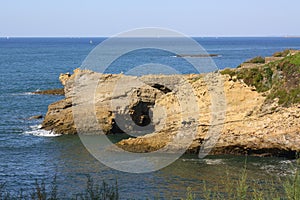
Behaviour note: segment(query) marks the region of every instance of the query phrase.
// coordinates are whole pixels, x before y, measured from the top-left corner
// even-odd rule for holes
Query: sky
[[[43,0],[0,0],[0,37],[14,36],[23,37],[92,37],[111,36],[131,29],[147,27],[158,27],[172,29],[189,36],[300,36],[299,10],[300,6],[299,0],[209,0],[116,0]]]

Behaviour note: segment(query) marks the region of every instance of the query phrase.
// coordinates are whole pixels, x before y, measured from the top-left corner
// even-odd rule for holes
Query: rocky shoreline
[[[292,86],[290,82],[291,78],[290,74],[285,74],[285,69],[279,69],[283,62],[288,63],[287,59],[292,60],[297,60],[300,54],[296,53],[264,65],[258,64],[246,69],[241,68],[224,71],[220,73],[179,75],[151,75],[139,77],[131,76],[126,76],[122,74],[101,74],[86,70],[75,69],[72,75],[68,73],[60,75],[60,80],[64,87],[64,99],[49,105],[48,111],[43,121],[42,129],[51,130],[59,134],[77,135],[78,131],[74,121],[73,111],[89,100],[78,100],[74,93],[75,83],[78,90],[88,91],[86,84],[76,82],[80,79],[94,81],[98,84],[95,91],[95,110],[97,121],[82,119],[80,123],[84,124],[87,132],[98,132],[100,128],[103,134],[120,134],[124,132],[133,131],[133,127],[119,127],[117,121],[120,116],[123,121],[127,115],[137,126],[148,127],[149,133],[144,135],[122,140],[116,144],[125,150],[133,152],[152,152],[166,146],[174,150],[182,148],[179,144],[168,145],[177,134],[180,127],[188,127],[183,134],[194,136],[192,142],[187,151],[191,153],[198,153],[207,138],[210,129],[217,126],[211,123],[213,117],[222,118],[222,113],[215,112],[211,109],[212,105],[213,93],[224,92],[226,106],[224,119],[218,124],[221,128],[219,138],[209,154],[245,154],[257,156],[281,156],[295,158],[296,152],[300,152],[300,104],[296,101],[300,94],[291,91],[296,91],[299,80],[300,66],[295,64],[297,74],[292,74],[295,79]],[[190,85],[196,98],[197,108],[202,112],[195,117],[185,118],[182,122],[182,106],[178,96],[187,94],[181,93],[177,88],[184,87],[186,82]],[[250,70],[258,71],[266,69],[268,66],[272,71],[272,84],[270,85],[262,72],[262,78],[254,82],[244,75]],[[277,92],[275,82],[277,75],[288,87],[286,93],[296,98],[290,103],[282,103],[283,99],[281,93],[276,96]],[[145,85],[137,85],[128,89],[125,84],[119,84],[120,80],[132,85],[142,81]],[[111,106],[112,101],[118,102],[123,99],[129,99],[128,103],[115,106]],[[221,91],[215,90],[220,82],[215,80],[220,80],[223,86]],[[195,107],[187,102],[188,109]]]

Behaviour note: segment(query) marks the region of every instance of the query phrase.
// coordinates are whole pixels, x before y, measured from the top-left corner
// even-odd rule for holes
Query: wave
[[[38,89],[34,90],[36,91],[30,92],[25,92],[11,93],[12,96],[21,96],[36,95],[40,95],[35,92],[39,92],[42,90]]]
[[[37,136],[40,137],[58,137],[62,135],[60,134],[56,134],[56,133],[52,131],[48,131],[40,128],[43,126],[39,125],[33,125],[35,126],[30,126],[30,130],[24,132],[24,134]]]
[[[36,95],[35,93],[31,92],[24,92],[20,93],[13,93],[10,95],[15,96],[23,96]]]

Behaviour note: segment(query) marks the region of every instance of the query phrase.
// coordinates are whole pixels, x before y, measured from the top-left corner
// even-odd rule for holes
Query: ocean
[[[118,181],[120,196],[126,199],[130,198],[141,199],[159,197],[167,197],[180,198],[185,196],[187,187],[191,187],[197,193],[202,193],[203,183],[207,183],[207,187],[212,187],[226,178],[225,168],[233,179],[238,176],[245,163],[246,157],[242,156],[211,156],[199,161],[195,155],[186,155],[168,167],[152,173],[142,174],[133,174],[116,171],[105,166],[90,155],[81,143],[78,136],[47,137],[49,133],[38,129],[41,119],[35,120],[27,120],[34,115],[45,115],[49,104],[63,98],[62,96],[40,95],[31,94],[35,91],[62,87],[58,79],[60,73],[70,72],[79,67],[91,50],[106,38],[0,38],[0,71],[1,75],[0,92],[0,183],[5,183],[6,189],[13,193],[19,191],[21,187],[26,190],[34,185],[36,179],[50,183],[55,175],[59,186],[59,192],[68,195],[79,193],[85,188],[87,176],[91,176],[96,181],[104,180],[109,183]],[[218,68],[235,67],[250,58],[257,56],[269,56],[276,52],[289,48],[300,49],[300,38],[193,38],[206,49],[209,54],[215,54],[220,55],[212,58]],[[257,158],[251,157],[246,159],[249,178],[258,179],[262,182],[283,176],[290,175],[293,171],[290,167],[293,162],[284,158]],[[131,64],[135,64],[139,59],[130,59],[126,66],[121,66],[108,72],[119,73]],[[189,69],[182,69],[183,73],[190,73]],[[165,59],[162,55],[157,59]],[[150,52],[145,52],[145,56]]]

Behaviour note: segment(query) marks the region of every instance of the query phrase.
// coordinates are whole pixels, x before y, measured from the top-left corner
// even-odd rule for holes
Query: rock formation
[[[286,106],[282,105],[280,97],[269,98],[271,89],[263,92],[257,91],[255,85],[246,84],[244,80],[230,74],[224,73],[177,75],[149,75],[140,77],[128,76],[121,74],[100,74],[92,71],[76,69],[73,74],[61,74],[60,79],[64,87],[65,99],[61,100],[50,105],[42,126],[45,130],[52,130],[60,134],[78,134],[76,133],[111,134],[126,133],[135,136],[128,139],[124,139],[116,144],[127,151],[138,152],[149,152],[157,150],[169,144],[179,133],[194,138],[187,152],[198,153],[201,147],[209,137],[209,133],[217,127],[220,132],[210,154],[244,154],[266,156],[283,156],[294,157],[296,152],[300,152],[300,104],[294,102]],[[177,144],[172,144],[167,147],[175,150],[182,147]],[[96,120],[83,117],[95,114]],[[96,84],[95,88],[90,88],[88,83]],[[84,105],[88,105],[86,109],[78,109]],[[74,117],[82,116],[77,122]],[[212,106],[217,106],[218,110],[214,110]],[[79,91],[81,96],[77,95]],[[92,94],[91,98],[87,97]]]

